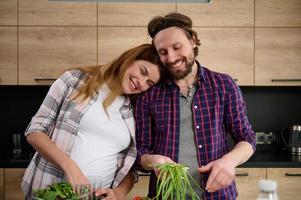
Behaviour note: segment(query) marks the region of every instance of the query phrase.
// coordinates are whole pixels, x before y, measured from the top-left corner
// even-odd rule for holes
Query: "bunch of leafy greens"
[[[73,191],[73,188],[71,184],[66,182],[62,182],[60,183],[56,183],[48,186],[44,189],[40,189],[36,190],[33,191],[34,196],[36,199],[49,200],[59,200],[63,199],[74,200],[81,200],[79,199],[83,196],[81,195],[79,195]],[[79,192],[82,194],[88,194],[88,189],[86,188],[82,188],[80,189],[84,191]]]
[[[195,180],[191,175],[188,170],[188,169],[189,168],[182,164],[174,163],[166,163],[157,165],[156,166],[160,172],[158,178],[158,180],[156,186],[156,195],[155,199],[170,200],[170,199],[185,200],[187,196],[188,194],[192,200],[198,200],[200,199],[192,187],[191,182],[197,186],[197,188],[203,191],[199,186]]]

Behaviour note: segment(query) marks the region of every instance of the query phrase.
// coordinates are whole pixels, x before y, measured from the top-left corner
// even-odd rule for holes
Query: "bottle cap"
[[[266,192],[272,192],[276,190],[277,186],[277,185],[276,181],[268,180],[260,180],[258,185],[260,190]]]

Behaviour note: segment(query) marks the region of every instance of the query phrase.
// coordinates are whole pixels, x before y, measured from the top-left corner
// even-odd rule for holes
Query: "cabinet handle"
[[[239,80],[236,78],[232,79],[236,82]]]
[[[53,78],[36,78],[34,79],[36,82],[43,81],[54,81],[57,79]]]
[[[272,82],[300,82],[301,80],[301,79],[271,79]]]
[[[295,173],[297,174],[293,173],[285,173],[285,176],[301,176],[301,174],[299,173]]]
[[[248,176],[250,175],[246,172],[242,173],[237,173],[234,175],[240,177],[244,176]]]

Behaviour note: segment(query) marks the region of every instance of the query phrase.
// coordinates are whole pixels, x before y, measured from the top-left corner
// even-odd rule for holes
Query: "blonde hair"
[[[108,63],[103,65],[95,66],[82,67],[76,68],[82,71],[88,75],[88,77],[85,83],[79,90],[79,93],[73,98],[79,98],[83,101],[92,96],[103,84],[107,84],[110,89],[110,92],[103,102],[104,110],[114,101],[116,97],[122,94],[122,79],[124,75],[127,68],[136,60],[145,60],[151,62],[159,67],[160,75],[163,74],[160,71],[164,69],[160,66],[161,64],[159,58],[156,51],[151,44],[142,44],[126,51],[119,56]]]

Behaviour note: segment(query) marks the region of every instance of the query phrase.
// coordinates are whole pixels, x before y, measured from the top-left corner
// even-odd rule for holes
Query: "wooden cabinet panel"
[[[138,196],[143,197],[147,196],[148,192],[149,178],[149,176],[139,176],[138,182],[136,183],[135,184],[133,188],[129,194],[127,195],[126,199],[129,200],[133,200],[133,198]]]
[[[256,27],[300,27],[301,25],[301,1],[299,0],[255,0],[255,6],[256,4],[255,11],[256,9],[255,23]]]
[[[24,200],[24,195],[21,189],[21,182],[25,169],[19,168],[6,168],[5,171],[5,200]]]
[[[0,200],[4,200],[4,169],[2,168],[0,168]]]
[[[20,27],[20,31],[19,36],[20,40],[19,45],[19,83],[23,85],[50,84],[52,82],[46,81],[35,81],[35,79],[46,79],[51,78],[55,79],[64,69],[78,66],[97,65],[97,51],[96,49],[97,27]]]
[[[55,2],[48,2],[48,0],[25,0],[19,1],[19,21],[20,25],[43,25],[81,26],[95,26],[97,25],[96,21],[97,17],[97,3],[86,3],[88,2],[82,3],[78,2],[74,3],[68,2],[69,3]]]
[[[146,27],[149,21],[155,16],[160,15],[164,15],[170,12],[175,12],[175,4],[171,3],[98,3],[98,25],[101,26],[142,26]]]
[[[126,50],[140,44],[148,42],[147,37],[147,28],[143,27],[99,27],[98,30],[98,62],[99,64],[103,64],[118,56]]]
[[[0,85],[17,85],[17,27],[12,27],[2,26],[4,27],[0,27]]]
[[[232,78],[237,79],[239,85],[254,85],[254,65],[253,60],[254,48],[253,37],[254,33],[252,28],[196,28],[201,44],[199,48],[199,54],[197,58],[201,64],[210,69],[216,71],[226,73],[232,76]]]
[[[301,85],[301,36],[301,28],[256,28],[255,35],[255,85]]]
[[[245,1],[237,0],[213,0],[210,4],[204,3],[177,3],[177,11],[184,14],[188,15],[192,20],[194,26],[237,26],[254,27],[254,0],[243,0]]]
[[[0,3],[0,25],[17,25],[17,0],[1,0]]]
[[[238,192],[238,196],[237,200],[255,200],[259,193],[258,185],[258,181],[262,179],[266,179],[266,168],[237,168],[236,171],[236,175],[235,179],[237,187]]]
[[[267,171],[267,178],[273,180],[277,181],[277,192],[279,199],[284,200],[291,200],[299,198],[301,195],[301,168],[268,168]]]

